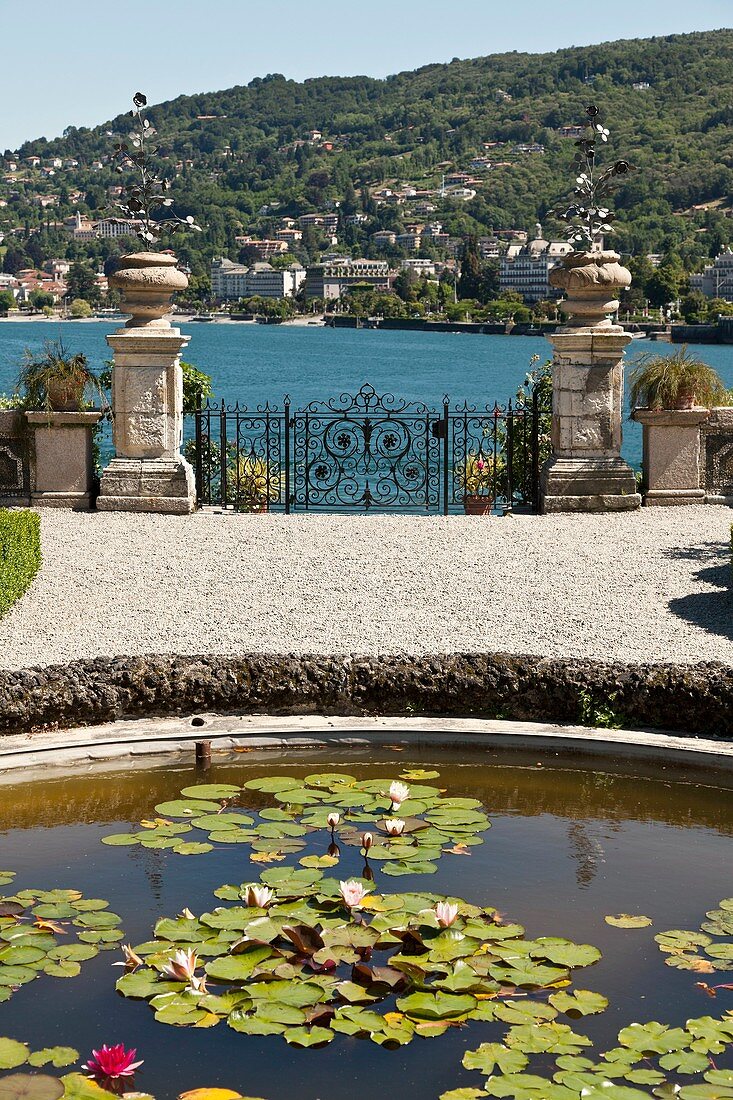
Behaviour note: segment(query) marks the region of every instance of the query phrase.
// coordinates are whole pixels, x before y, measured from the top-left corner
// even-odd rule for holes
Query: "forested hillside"
[[[560,129],[583,120],[586,103],[596,102],[611,133],[609,156],[626,158],[640,168],[619,193],[617,246],[626,253],[676,252],[690,271],[731,241],[733,182],[733,30],[617,42],[536,55],[515,52],[428,66],[385,79],[324,77],[297,83],[275,73],[229,90],[179,98],[149,110],[163,149],[162,172],[171,178],[177,213],[194,214],[206,230],[194,239],[178,236],[173,245],[198,277],[205,277],[212,254],[238,255],[235,237],[250,232],[268,236],[285,217],[326,209],[369,217],[339,227],[339,245],[358,254],[376,255],[370,235],[380,228],[402,231],[415,218],[408,204],[375,203],[374,191],[401,180],[422,191],[439,189],[443,174],[465,170],[478,179],[471,200],[438,195],[433,215],[452,236],[534,226],[569,188],[574,144]],[[8,204],[0,210],[0,228],[24,227],[15,246],[57,255],[95,254],[104,260],[123,246],[118,240],[71,246],[58,225],[31,232],[78,210],[96,217],[115,212],[111,188],[120,181],[109,158],[114,133],[125,134],[129,124],[123,115],[94,129],[69,127],[62,139],[30,141],[17,151],[20,167],[12,183],[0,183]],[[32,156],[78,161],[42,181],[25,159]],[[311,232],[294,251],[307,261],[322,244]],[[56,206],[41,207],[37,196],[45,190],[58,194]],[[481,155],[492,165],[471,173],[470,162]],[[522,146],[543,146],[543,151],[522,151]]]

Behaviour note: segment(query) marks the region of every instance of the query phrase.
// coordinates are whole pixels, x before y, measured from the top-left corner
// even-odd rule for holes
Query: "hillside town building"
[[[212,297],[220,302],[233,301],[254,296],[277,299],[295,296],[305,279],[306,269],[298,263],[294,263],[283,269],[276,269],[266,262],[257,262],[250,266],[236,263],[226,258],[218,258],[212,261],[210,272],[212,293]]]
[[[306,299],[321,298],[328,301],[338,299],[355,285],[368,283],[374,290],[385,291],[389,290],[390,284],[389,264],[385,261],[361,259],[352,260],[340,259],[327,263],[308,266],[305,284]]]
[[[733,251],[729,247],[717,256],[713,263],[706,266],[702,273],[692,274],[690,278],[690,289],[699,291],[709,298],[719,298],[729,302],[733,302]]]
[[[499,287],[501,291],[511,290],[521,294],[526,302],[530,303],[561,296],[561,292],[552,287],[549,282],[550,273],[572,249],[571,245],[565,242],[550,242],[542,237],[542,228],[539,222],[536,226],[536,237],[525,244],[510,244],[500,263]]]

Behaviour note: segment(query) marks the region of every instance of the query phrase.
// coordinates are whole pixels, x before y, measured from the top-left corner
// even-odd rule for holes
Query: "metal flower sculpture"
[[[606,144],[611,133],[599,120],[599,107],[590,104],[586,109],[588,133],[576,142],[577,152],[571,165],[577,172],[574,191],[575,201],[566,208],[556,209],[553,214],[567,225],[566,235],[569,242],[575,247],[580,246],[592,249],[597,246],[603,235],[614,232],[613,223],[616,217],[609,209],[608,198],[624,181],[628,173],[635,169],[628,161],[618,160],[596,175],[596,146],[599,140]]]
[[[158,149],[150,142],[156,132],[149,120],[142,113],[147,104],[147,97],[141,92],[136,92],[133,98],[133,108],[130,114],[134,121],[134,127],[127,141],[118,141],[113,148],[113,154],[117,162],[116,171],[121,174],[127,169],[134,169],[137,178],[135,182],[122,189],[121,202],[116,204],[125,217],[142,223],[136,235],[147,245],[155,245],[164,233],[182,229],[188,229],[200,232],[201,228],[190,215],[183,219],[171,213],[166,217],[155,216],[162,209],[169,209],[174,203],[167,193],[170,187],[169,181],[157,175],[153,162]]]

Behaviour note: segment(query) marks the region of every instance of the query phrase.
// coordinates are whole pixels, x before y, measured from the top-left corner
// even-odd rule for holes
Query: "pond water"
[[[259,777],[290,776],[298,784],[319,771],[389,783],[418,769],[439,772],[439,778],[404,780],[413,787],[431,782],[448,796],[480,800],[492,826],[469,845],[470,857],[444,852],[436,861],[436,873],[387,877],[384,863],[372,860],[377,894],[418,891],[458,897],[480,907],[494,906],[506,922],[521,922],[528,937],[555,936],[598,947],[601,960],[572,974],[574,988],[602,993],[609,1001],[607,1011],[578,1020],[558,1017],[597,1044],[594,1057],[615,1045],[618,1030],[637,1020],[681,1026],[689,1017],[716,1016],[733,1007],[733,991],[720,990],[714,1000],[695,984],[701,979],[712,985],[733,980],[721,970],[700,974],[667,966],[653,935],[672,929],[695,929],[731,890],[732,773],[678,762],[646,763],[627,758],[583,758],[541,748],[518,752],[377,747],[277,753],[224,753],[206,773],[170,759],[152,764],[77,766],[69,776],[49,772],[32,782],[8,772],[0,785],[0,868],[18,872],[12,886],[0,887],[0,895],[30,889],[78,888],[88,898],[105,899],[121,918],[125,944],[150,941],[156,921],[188,909],[197,915],[231,903],[212,896],[222,884],[256,882],[261,872],[293,865],[306,855],[324,855],[330,839],[327,827],[307,833],[304,847],[276,863],[253,864],[248,844],[219,842],[203,854],[184,856],[172,850],[102,844],[102,838],[124,833],[157,816],[154,807],[177,798],[189,784],[244,784]],[[286,1044],[281,1035],[240,1035],[223,1021],[211,1028],[175,1027],[156,1022],[149,1005],[114,991],[122,970],[110,966],[121,957],[116,948],[83,963],[80,976],[63,980],[42,975],[0,1005],[0,1034],[31,1043],[31,1047],[73,1046],[84,1056],[104,1042],[136,1047],[144,1062],[135,1086],[163,1100],[193,1087],[218,1085],[272,1100],[353,1100],[353,1096],[434,1100],[448,1089],[481,1088],[486,1078],[461,1066],[463,1054],[485,1042],[500,1042],[509,1024],[472,1020],[437,1037],[417,1039],[394,1050],[342,1033],[324,1048],[304,1049]],[[342,843],[338,865],[324,872],[339,879],[359,878],[364,864],[359,848]],[[280,805],[273,794],[245,788],[237,805],[257,812]],[[648,915],[652,926],[628,929],[609,926],[603,917],[620,913]],[[541,1061],[526,1072],[552,1072],[553,1060]],[[714,1061],[718,1068],[733,1065],[729,1050]]]

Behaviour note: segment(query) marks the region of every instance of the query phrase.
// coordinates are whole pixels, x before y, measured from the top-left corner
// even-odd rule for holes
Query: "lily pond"
[[[0,1100],[101,1100],[111,1092],[197,1100],[349,1100],[390,1095],[418,1100],[472,1100],[484,1096],[534,1100],[733,1099],[733,770],[710,770],[703,761],[587,756],[538,747],[529,750],[421,748],[397,745],[291,751],[223,750],[206,771],[176,757],[0,777]]]

